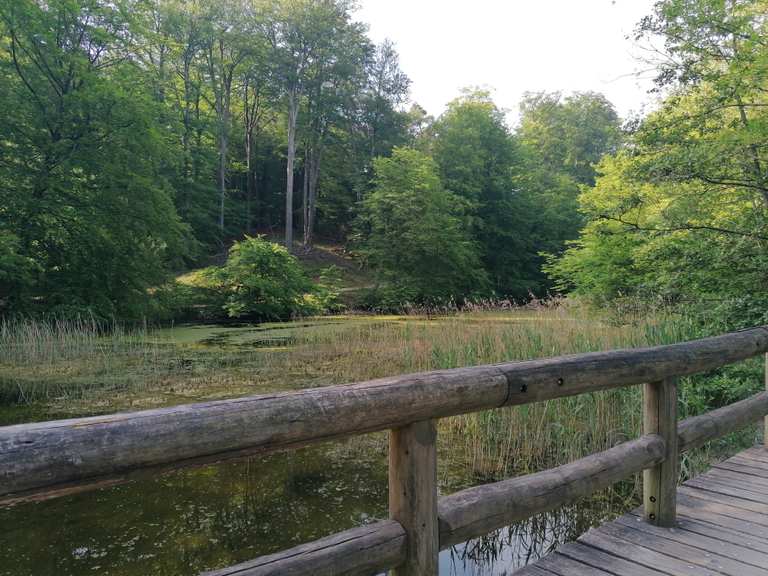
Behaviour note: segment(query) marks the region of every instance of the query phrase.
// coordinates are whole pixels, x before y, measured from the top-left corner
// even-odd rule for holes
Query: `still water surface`
[[[190,574],[236,563],[385,517],[387,493],[386,456],[379,451],[347,444],[341,446],[327,445],[184,471],[60,499],[20,505],[0,511],[0,576],[76,576],[94,574],[122,576],[172,576]],[[440,574],[454,576],[503,576],[547,551],[559,538],[566,538],[590,521],[588,508],[581,508],[575,518],[555,514],[539,518],[537,522],[504,530],[489,538],[472,541],[441,554]]]
[[[386,436],[375,434],[340,442],[171,473],[104,489],[43,502],[23,504],[0,510],[0,576],[79,576],[93,574],[120,576],[181,576],[226,566],[303,543],[387,516],[387,479]],[[593,502],[539,517],[441,553],[440,574],[446,576],[504,576],[549,551],[558,541],[569,540],[600,520],[605,508]],[[464,472],[441,458],[440,477],[450,486],[476,484],[478,479],[462,478]],[[240,332],[223,330],[227,336]]]

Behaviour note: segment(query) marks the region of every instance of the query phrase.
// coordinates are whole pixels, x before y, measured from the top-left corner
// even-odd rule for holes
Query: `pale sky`
[[[635,75],[645,67],[635,59],[641,52],[630,37],[635,25],[643,16],[650,13],[654,0],[361,0],[357,19],[370,25],[370,36],[376,43],[388,37],[396,43],[402,68],[412,80],[411,97],[433,115],[438,115],[447,103],[458,95],[462,87],[477,86],[492,88],[497,105],[509,110],[510,121],[516,120],[519,100],[525,91],[598,91],[606,95],[614,104],[622,117],[627,117],[630,111],[639,112],[654,101],[647,93],[652,83],[648,74]]]

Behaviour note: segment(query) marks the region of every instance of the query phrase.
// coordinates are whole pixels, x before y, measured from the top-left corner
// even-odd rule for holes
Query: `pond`
[[[378,433],[344,441],[175,472],[62,498],[0,509],[0,576],[77,576],[96,573],[116,576],[175,575],[192,574],[237,563],[387,517],[387,481],[386,434]],[[452,576],[504,576],[549,551],[556,543],[573,538],[608,515],[621,511],[631,499],[631,485],[622,496],[614,491],[561,511],[535,518],[441,553],[439,573]],[[183,357],[197,359],[191,349],[231,356],[233,348],[277,356],[287,349],[301,353],[300,333],[308,350],[328,345],[311,332],[328,329],[324,323],[301,326],[244,327],[189,327],[173,331],[173,343]],[[445,493],[495,478],[478,472],[491,465],[479,463],[476,447],[464,457],[440,458],[441,491]],[[167,331],[146,334],[146,340],[167,343]],[[286,364],[277,360],[275,365],[260,363],[260,369],[285,369]],[[462,427],[452,433],[465,437],[468,430]],[[327,356],[345,352],[327,349]],[[295,369],[301,362],[294,359],[290,365]],[[347,339],[336,334],[334,343]],[[374,333],[382,327],[366,326]],[[318,384],[310,374],[308,384]]]
[[[76,576],[94,573],[127,576],[196,574],[204,570],[229,565],[386,517],[387,486],[386,463],[380,452],[348,443],[340,448],[328,445],[184,471],[45,502],[24,504],[0,511],[0,576]],[[551,545],[599,520],[599,515],[591,519],[589,507],[584,507],[573,519],[565,514],[550,514],[531,522],[442,552],[440,574],[459,576],[503,576],[547,551]]]

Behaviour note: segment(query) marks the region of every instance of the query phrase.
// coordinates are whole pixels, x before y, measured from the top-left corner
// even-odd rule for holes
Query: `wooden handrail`
[[[441,549],[484,535],[494,530],[543,512],[549,511],[592,494],[664,460],[666,448],[664,439],[657,435],[646,435],[636,440],[626,442],[610,449],[549,470],[475,487],[441,498],[439,503],[440,545]]]
[[[207,572],[205,576],[352,576],[362,574],[375,574],[403,564],[406,560],[407,548],[406,532],[398,522],[391,520],[384,520],[338,533],[328,537],[284,551],[220,570]]]
[[[571,503],[664,461],[666,449],[664,439],[657,435],[646,435],[607,450],[549,470],[471,488],[440,498],[438,504],[439,546],[441,550],[566,504]],[[396,522],[387,520],[358,528],[249,562],[206,573],[206,576],[276,576],[281,573],[296,576],[330,576],[366,574],[365,570],[355,571],[354,567],[365,561],[376,567],[371,573],[400,565],[406,561],[406,550],[400,547],[406,539],[405,530]],[[709,413],[681,421],[678,426],[678,448],[681,453],[727,434],[756,421],[768,414],[768,393],[764,392],[747,399]],[[712,420],[722,420],[726,425],[711,425]]]
[[[78,488],[119,481],[138,471],[197,464],[387,429],[390,433],[390,520],[352,530],[281,553],[212,573],[217,575],[314,574],[350,575],[397,567],[397,576],[436,575],[438,550],[579,498],[642,470],[656,470],[646,484],[647,516],[668,525],[674,522],[673,490],[677,454],[742,426],[768,414],[768,392],[675,425],[673,382],[677,377],[705,371],[768,352],[768,325],[702,340],[650,348],[581,354],[556,358],[412,374],[350,385],[203,403],[140,412],[0,427],[0,504],[26,498],[59,495]],[[645,419],[646,436],[545,472],[470,489],[437,500],[435,419],[493,408],[523,404],[646,383]]]

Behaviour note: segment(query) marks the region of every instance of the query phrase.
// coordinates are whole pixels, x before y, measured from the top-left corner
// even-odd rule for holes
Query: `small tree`
[[[235,243],[230,249],[227,261],[224,266],[209,269],[208,273],[212,282],[217,290],[224,294],[223,308],[231,318],[272,319],[285,319],[297,314],[316,313],[320,311],[314,293],[316,288],[312,282],[305,274],[298,260],[290,254],[286,248],[267,241],[260,237],[247,237],[243,241]]]
[[[477,248],[470,238],[462,220],[465,205],[461,199],[442,187],[434,161],[428,156],[414,149],[396,147],[391,158],[377,158],[374,163],[376,175],[374,190],[365,201],[363,208],[364,236],[362,253],[387,287],[396,291],[396,297],[401,301],[438,302],[450,299],[462,299],[487,289],[488,281],[478,256]]]

